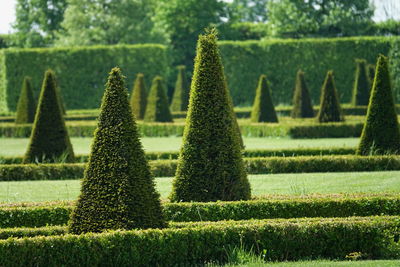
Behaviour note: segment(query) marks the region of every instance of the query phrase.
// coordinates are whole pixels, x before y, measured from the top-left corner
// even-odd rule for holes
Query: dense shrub
[[[29,77],[25,77],[23,81],[23,83],[19,99],[18,101],[16,114],[15,121],[16,124],[33,123],[35,117],[36,107],[36,101],[34,97],[31,83],[31,79]]]
[[[328,71],[323,85],[321,91],[321,95],[320,106],[319,111],[317,117],[317,121],[321,123],[331,122],[335,122],[344,121],[344,117],[342,113],[337,92],[334,79],[333,73],[332,71]]]
[[[291,117],[294,118],[310,118],[314,117],[314,112],[309,92],[308,88],[306,84],[303,71],[299,70],[297,73],[296,77],[296,81],[293,99],[293,107],[291,113]]]
[[[357,60],[356,61],[356,69],[353,87],[352,104],[355,106],[361,105],[364,106],[368,105],[371,87],[370,74],[368,69],[366,60],[359,59]]]
[[[250,199],[250,187],[242,158],[240,142],[235,124],[230,97],[226,84],[224,73],[217,45],[217,37],[215,32],[212,30],[206,34],[199,37],[196,54],[193,78],[190,93],[190,100],[178,166],[173,184],[171,200],[176,201],[204,201]]]
[[[172,100],[171,105],[170,107],[171,111],[186,111],[188,107],[189,101],[189,96],[190,86],[186,78],[186,73],[185,75],[186,70],[185,66],[181,65],[183,66],[178,66],[178,74],[176,82]]]
[[[400,154],[400,131],[392,93],[392,90],[388,67],[388,62],[387,58],[381,55],[378,59],[375,77],[371,94],[370,102],[369,102],[366,121],[362,132],[359,146],[357,150],[357,154],[365,155],[372,154]]]
[[[368,75],[370,80],[371,90],[372,88],[372,87],[375,75],[375,68],[376,68],[374,64],[368,64],[367,67]]]
[[[146,110],[144,118],[144,122],[173,122],[172,116],[170,112],[166,91],[164,87],[162,77],[158,76],[153,79],[151,88],[148,97],[148,101],[146,106]]]
[[[272,100],[269,86],[265,75],[261,75],[259,79],[258,86],[256,90],[256,94],[253,105],[251,116],[251,122],[278,122],[278,120]]]
[[[136,77],[132,91],[130,102],[133,114],[137,120],[143,120],[145,114],[147,102],[147,91],[144,80],[144,76],[142,73],[138,73]]]
[[[24,163],[35,162],[53,162],[62,159],[68,162],[74,161],[74,155],[73,150],[64,121],[57,93],[57,87],[54,73],[49,69],[45,74],[41,91],[39,98],[38,106],[27,151],[24,159]]]
[[[98,125],[95,132],[88,163],[85,172],[80,195],[75,209],[71,217],[69,229],[72,233],[97,232],[110,229],[154,228],[166,226],[163,218],[159,196],[155,189],[155,185],[139,139],[136,125],[128,101],[128,95],[121,72],[119,68],[113,68],[110,73],[102,102]]]

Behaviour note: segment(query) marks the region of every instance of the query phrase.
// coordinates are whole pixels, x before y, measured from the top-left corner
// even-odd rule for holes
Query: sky
[[[15,19],[15,6],[16,0],[0,0],[0,34],[4,33],[8,33],[12,31],[11,25]],[[400,0],[371,0],[375,3],[376,9],[374,19],[375,21],[379,21],[383,20],[387,18],[385,10],[389,11],[392,17],[400,20]],[[357,1],[355,0],[347,0],[350,1]],[[224,0],[227,1],[229,0]]]

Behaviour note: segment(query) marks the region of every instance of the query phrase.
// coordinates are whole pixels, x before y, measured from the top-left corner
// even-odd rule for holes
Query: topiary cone
[[[86,167],[82,183],[81,192],[69,223],[69,232],[77,234],[88,232],[98,232],[110,229],[158,228],[166,226],[161,207],[159,196],[155,189],[155,185],[140,141],[137,127],[128,102],[128,95],[121,72],[119,68],[113,68],[110,73],[101,105],[101,109],[88,163]]]
[[[74,155],[72,147],[65,124],[61,109],[57,92],[55,77],[54,73],[49,69],[45,74],[37,108],[29,145],[23,161],[24,163],[35,162],[53,162],[61,160],[69,162],[74,161]]]
[[[367,66],[368,74],[370,82],[371,90],[372,88],[372,87],[375,75],[375,65],[371,64],[368,64]]]
[[[171,106],[170,105],[171,111],[187,111],[189,100],[189,86],[187,82],[185,72],[186,68],[182,65],[177,67],[178,71],[178,76],[176,82],[173,96]]]
[[[259,79],[258,86],[256,90],[256,95],[254,101],[253,108],[251,114],[251,122],[268,122],[277,123],[278,120],[272,100],[269,87],[265,75],[261,75]]]
[[[165,89],[164,90],[162,78],[156,75],[152,82],[152,86],[149,93],[144,120],[144,121],[149,122],[171,122],[173,121],[171,113],[170,113],[168,101]]]
[[[394,100],[392,93],[390,77],[388,67],[388,59],[380,54],[376,67],[376,74],[374,80],[367,112],[367,116],[361,136],[359,145],[356,153],[360,155],[379,154],[400,154],[400,133]]]
[[[314,117],[314,112],[309,92],[308,88],[306,84],[304,76],[304,72],[302,70],[298,70],[296,77],[296,81],[293,99],[293,108],[291,112],[291,117],[294,118],[310,118]]]
[[[36,102],[34,98],[31,82],[31,78],[29,77],[25,77],[23,81],[23,83],[20,96],[18,102],[17,106],[15,123],[18,124],[33,123],[35,116],[36,106]]]
[[[197,54],[195,59],[194,74],[191,86],[189,105],[183,139],[176,173],[170,198],[173,201],[205,201],[250,199],[250,187],[242,158],[240,143],[235,125],[233,114],[221,61],[217,45],[216,30],[212,30],[204,35],[200,35],[197,46]]]
[[[371,87],[369,75],[367,68],[367,64],[365,60],[359,59],[357,61],[356,59],[357,68],[356,66],[355,78],[353,86],[352,104],[353,106],[357,106],[361,105],[364,106],[368,105],[370,93],[370,89]]]
[[[342,113],[339,101],[335,84],[334,80],[333,71],[328,71],[321,91],[320,106],[319,111],[317,116],[317,120],[322,123],[325,122],[335,122],[344,121],[344,117]]]
[[[130,100],[132,111],[136,119],[141,120],[143,120],[145,115],[147,100],[147,92],[144,80],[144,76],[142,73],[138,73],[136,77],[132,91],[132,94]]]

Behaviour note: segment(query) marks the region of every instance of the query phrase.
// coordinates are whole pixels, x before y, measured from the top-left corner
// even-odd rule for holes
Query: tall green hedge
[[[366,60],[361,59],[357,59],[356,62],[357,67],[356,67],[354,83],[353,88],[352,102],[353,106],[357,106],[360,105],[364,106],[368,105],[369,101],[370,92],[371,86],[371,81],[370,76],[371,74],[368,68],[367,69],[367,64]]]
[[[35,117],[36,107],[36,101],[33,94],[33,88],[32,90],[31,80],[29,77],[25,77],[24,79],[17,107],[15,122],[17,124],[33,123]]]
[[[62,90],[62,96],[68,109],[80,109],[97,108],[100,104],[105,82],[107,78],[106,74],[113,66],[119,66],[125,73],[144,73],[147,85],[151,82],[150,78],[156,75],[164,75],[169,72],[166,46],[154,44],[145,44],[143,45],[128,45],[100,46],[53,48],[18,49],[12,48],[0,50],[0,111],[15,110],[19,94],[18,88],[24,76],[31,76],[33,88],[40,88],[43,72],[49,68],[53,69],[57,74],[58,81]],[[127,79],[127,84],[133,84],[134,77],[130,75]]]
[[[259,79],[258,86],[256,89],[256,93],[251,114],[251,122],[270,122],[274,123],[279,121],[275,111],[271,96],[271,91],[268,85],[268,83],[265,75],[261,75]]]

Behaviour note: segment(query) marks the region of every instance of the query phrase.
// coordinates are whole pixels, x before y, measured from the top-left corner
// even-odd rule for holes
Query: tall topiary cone
[[[185,70],[185,66],[178,66],[178,75],[173,96],[172,101],[170,108],[171,108],[171,111],[186,111],[188,107],[189,99],[189,86],[186,79]]]
[[[76,234],[87,232],[98,232],[109,229],[158,228],[165,227],[166,223],[163,217],[159,194],[155,191],[155,186],[139,137],[137,127],[128,102],[128,95],[121,72],[119,68],[113,68],[110,73],[103,98],[97,127],[95,131],[89,161],[86,167],[80,195],[69,222],[69,231]]]
[[[53,71],[47,70],[45,74],[37,108],[29,145],[23,161],[24,163],[35,162],[52,162],[62,160],[69,162],[74,161],[74,155],[72,147],[58,100],[57,90],[55,78]]]
[[[147,100],[147,92],[144,80],[144,76],[142,73],[138,73],[136,77],[132,91],[132,94],[130,100],[132,111],[136,119],[141,120],[145,119],[144,118],[146,108]]]
[[[31,78],[27,77],[25,77],[23,81],[21,92],[18,102],[17,106],[15,124],[33,123],[35,116],[36,106],[36,102],[34,98],[31,82]]]
[[[325,122],[335,122],[344,121],[344,117],[342,113],[339,101],[332,71],[328,71],[324,82],[322,88],[321,92],[320,105],[319,111],[317,116],[317,120],[322,123]]]
[[[298,70],[296,77],[296,81],[293,99],[293,108],[291,112],[291,117],[294,118],[310,118],[314,117],[314,112],[309,92],[308,88],[306,84],[304,76],[304,72],[302,70]]]
[[[371,64],[368,64],[367,66],[368,74],[370,82],[371,90],[372,88],[372,87],[375,75],[375,65]]]
[[[172,116],[170,111],[167,97],[166,92],[163,86],[163,82],[161,76],[156,76],[152,82],[152,86],[149,93],[148,98],[145,115],[144,117],[144,121],[149,122],[173,122]]]
[[[361,136],[359,146],[356,153],[360,155],[379,154],[400,154],[400,133],[396,111],[391,87],[391,83],[388,68],[388,59],[380,54],[376,67],[376,74],[374,80],[367,112],[367,116]]]
[[[364,106],[368,105],[371,87],[369,75],[366,61],[361,59],[357,59],[359,60],[356,60],[357,68],[356,66],[355,78],[353,86],[352,105],[355,106],[364,105]]]
[[[233,114],[221,61],[217,45],[217,38],[215,28],[204,35],[200,35],[197,46],[197,54],[195,59],[194,74],[191,86],[189,106],[181,149],[175,178],[173,182],[173,189],[170,197],[172,201],[205,201],[250,199],[250,187],[241,153],[241,149]]]
[[[258,86],[256,90],[256,95],[254,101],[253,108],[251,114],[251,122],[270,122],[274,123],[278,122],[278,120],[272,100],[269,87],[265,75],[261,75],[259,79]]]

